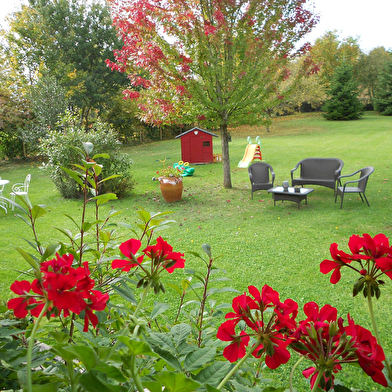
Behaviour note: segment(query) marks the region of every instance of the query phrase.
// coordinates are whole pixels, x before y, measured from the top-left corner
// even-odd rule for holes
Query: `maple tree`
[[[146,122],[160,124],[175,122],[185,124],[196,122],[202,125],[221,129],[223,172],[223,187],[232,188],[231,182],[227,126],[262,123],[265,118],[265,109],[271,106],[271,102],[281,99],[278,89],[280,82],[289,76],[287,66],[292,58],[307,51],[310,45],[305,44],[299,49],[294,45],[316,25],[318,18],[307,5],[307,0],[136,0],[109,0],[113,21],[124,44],[123,49],[115,51],[116,62],[106,61],[112,69],[127,73],[132,87],[124,92],[126,98],[137,99],[141,110],[140,118]]]

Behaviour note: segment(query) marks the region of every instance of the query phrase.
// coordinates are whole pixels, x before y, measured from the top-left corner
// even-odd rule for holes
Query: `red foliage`
[[[195,2],[188,0],[168,0],[163,3],[159,0],[137,0],[130,2],[119,0],[109,0],[114,23],[124,44],[122,49],[115,51],[116,62],[106,62],[111,69],[129,73],[131,85],[140,88],[139,95],[125,91],[125,97],[142,100],[143,119],[148,122],[168,122],[175,116],[180,117],[185,115],[194,120],[200,115],[195,109],[200,105],[216,111],[220,104],[225,111],[230,103],[236,108],[228,110],[233,117],[238,112],[240,117],[249,112],[249,116],[258,115],[250,109],[269,98],[275,99],[270,86],[282,80],[284,73],[279,72],[287,64],[298,41],[319,21],[307,8],[305,0],[284,0],[280,2],[252,0],[219,0]],[[266,87],[255,89],[255,94],[249,94],[249,84]],[[156,106],[158,98],[171,103]],[[186,99],[194,100],[195,105],[184,105]],[[234,102],[229,102],[221,97],[230,97]],[[309,46],[304,46],[302,52],[309,50]]]

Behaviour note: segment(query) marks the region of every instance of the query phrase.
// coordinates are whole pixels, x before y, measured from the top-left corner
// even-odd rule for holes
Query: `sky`
[[[322,36],[328,31],[337,30],[340,41],[348,37],[358,38],[360,48],[366,53],[376,47],[382,46],[387,50],[392,49],[392,35],[390,25],[391,22],[392,0],[371,0],[371,2],[363,0],[313,0],[316,12],[320,15],[320,22],[307,36],[305,40],[311,43]],[[0,11],[0,24],[3,28],[5,15],[20,8],[21,0],[1,0]]]

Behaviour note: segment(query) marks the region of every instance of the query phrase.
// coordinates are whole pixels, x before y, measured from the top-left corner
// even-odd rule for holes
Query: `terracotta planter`
[[[159,177],[160,186],[161,192],[163,197],[166,202],[175,202],[181,200],[183,187],[182,177]]]

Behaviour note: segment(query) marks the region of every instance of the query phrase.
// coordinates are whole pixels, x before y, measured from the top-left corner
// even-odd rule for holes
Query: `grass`
[[[150,180],[162,166],[155,160],[170,157],[170,163],[181,159],[180,140],[169,140],[124,149],[133,159],[132,172],[136,183],[133,195],[104,206],[106,210],[113,208],[122,212],[118,220],[131,224],[136,222],[136,209],[140,206],[149,211],[172,211],[170,218],[177,222],[164,234],[177,252],[200,251],[202,243],[210,243],[214,256],[223,255],[217,262],[217,266],[226,270],[231,286],[243,292],[249,284],[261,287],[266,283],[279,292],[282,299],[291,298],[299,303],[300,309],[307,301],[315,301],[321,306],[329,302],[344,317],[349,312],[357,323],[371,329],[364,297],[351,298],[352,284],[357,277],[344,270],[342,280],[335,286],[330,284],[329,277],[319,273],[319,263],[329,256],[329,245],[335,241],[345,251],[350,235],[367,233],[374,235],[381,232],[392,237],[392,226],[390,220],[392,194],[390,156],[392,149],[391,127],[392,119],[369,113],[362,120],[347,122],[328,122],[318,114],[292,116],[278,119],[267,134],[264,128],[243,127],[231,131],[230,155],[233,189],[222,189],[222,164],[197,165],[194,176],[184,178],[184,193],[182,202],[167,204],[162,199],[157,182]],[[261,135],[263,159],[273,166],[278,184],[290,179],[290,171],[299,160],[308,157],[338,157],[344,161],[343,175],[365,166],[374,166],[376,170],[370,178],[366,194],[370,203],[370,208],[355,195],[346,198],[341,211],[339,203],[334,203],[333,190],[314,186],[315,191],[308,196],[308,206],[303,203],[298,211],[296,203],[284,202],[274,206],[271,196],[265,191],[256,192],[252,201],[247,170],[236,167],[244,154],[248,135],[255,140],[256,135]],[[30,196],[32,203],[50,205],[50,212],[38,222],[43,244],[65,239],[53,227],[67,227],[73,230],[63,212],[78,218],[81,208],[80,200],[63,200],[46,174],[39,169],[39,162],[24,164],[8,164],[0,167],[0,176],[10,180],[10,184],[22,181],[27,173],[32,173]],[[10,213],[6,215],[0,211],[0,220],[3,234],[0,239],[0,297],[6,299],[10,297],[9,286],[27,266],[15,249],[16,245],[28,250],[28,246],[21,238],[31,239],[31,235],[24,224]],[[388,304],[391,299],[391,281],[382,290],[381,298],[376,304],[376,311],[386,354],[392,354],[392,339],[389,333],[392,317]],[[368,391],[384,391],[361,375],[359,369],[347,370],[339,377],[352,387]],[[199,267],[195,258],[189,256],[186,263],[189,268]],[[181,281],[181,273],[170,276],[171,282]],[[214,152],[220,152],[219,140],[214,139]],[[287,374],[274,373],[267,376],[286,378]],[[230,302],[233,295],[227,294],[220,299]],[[173,303],[168,295],[158,300]],[[129,238],[130,233],[123,230],[124,240]]]

